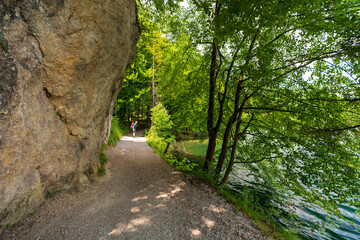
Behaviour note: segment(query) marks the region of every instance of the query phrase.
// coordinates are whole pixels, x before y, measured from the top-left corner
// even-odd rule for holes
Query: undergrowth
[[[126,133],[130,132],[130,128],[126,123],[122,122],[115,116],[113,116],[111,124],[111,127],[109,139],[107,144],[102,144],[102,145],[99,152],[99,161],[100,165],[97,171],[97,175],[99,176],[104,175],[106,171],[105,169],[105,165],[108,161],[108,160],[104,152],[106,149],[108,145],[114,146],[117,141]]]
[[[104,168],[105,164],[109,161],[108,160],[104,152],[104,149],[105,151],[107,145],[106,144],[102,144],[101,149],[100,147],[99,158],[100,165],[97,171],[97,175],[100,176],[105,174],[105,166]]]
[[[126,133],[130,132],[130,128],[127,123],[122,122],[115,116],[113,116],[111,124],[110,137],[109,135],[108,145],[114,146],[117,141],[120,140],[121,136],[125,134]]]

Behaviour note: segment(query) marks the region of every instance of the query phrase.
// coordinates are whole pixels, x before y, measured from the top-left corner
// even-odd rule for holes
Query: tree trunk
[[[164,153],[165,155],[167,153],[170,147],[171,143],[169,142],[168,142],[165,150]]]
[[[205,162],[203,168],[204,171],[208,171],[209,169],[210,164],[212,160],[216,146],[216,140],[217,134],[214,134],[214,132],[210,132],[212,133],[209,133],[209,141],[207,150],[206,155]]]
[[[222,147],[215,172],[218,176],[220,174],[227,154],[227,147],[229,140],[230,133],[233,125],[235,121],[233,120],[236,119],[236,115],[232,115],[229,120],[226,127],[223,139]]]
[[[155,70],[155,61],[154,56],[153,54],[153,59],[152,68],[153,72],[152,70],[152,107],[156,106],[155,105],[155,74],[154,76]]]
[[[217,51],[217,47],[215,42],[215,38],[213,39],[212,50],[212,55],[210,72],[209,87],[209,102],[207,120],[207,127],[209,139],[209,143],[206,156],[205,161],[203,168],[204,171],[208,171],[210,163],[211,163],[216,145],[216,140],[217,132],[218,132],[213,126],[214,111],[215,101],[216,78],[216,65]]]
[[[231,173],[234,162],[236,150],[237,145],[239,137],[239,133],[241,122],[241,121],[239,118],[236,125],[235,135],[234,137],[234,141],[232,147],[232,148],[229,165],[228,166],[224,176],[220,184],[221,185],[223,186],[226,182],[228,178],[230,173]]]

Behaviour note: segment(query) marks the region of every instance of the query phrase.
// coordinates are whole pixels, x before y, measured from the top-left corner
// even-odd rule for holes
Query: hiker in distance
[[[135,121],[135,123],[132,123],[131,127],[133,131],[133,136],[135,139],[136,130],[137,124],[138,126],[138,121]]]

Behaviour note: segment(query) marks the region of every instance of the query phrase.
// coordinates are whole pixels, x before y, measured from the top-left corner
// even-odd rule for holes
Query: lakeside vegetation
[[[360,99],[360,64],[359,60],[360,44],[358,2],[350,0],[331,2],[322,0],[276,1],[189,1],[185,4],[174,1],[139,1],[139,22],[142,32],[137,48],[136,58],[127,71],[122,89],[115,104],[114,115],[123,121],[140,120],[143,126],[152,124],[147,136],[151,146],[177,169],[194,174],[210,182],[215,188],[224,190],[231,174],[238,174],[233,170],[240,166],[247,170],[249,175],[257,182],[265,185],[284,198],[283,206],[292,206],[287,200],[294,196],[300,196],[304,203],[318,205],[329,217],[334,216],[351,224],[355,230],[356,224],[342,215],[339,206],[346,205],[360,209],[360,111],[358,106]],[[192,144],[200,158],[195,161],[196,156],[175,157],[172,153],[164,156],[164,152],[169,152],[181,132],[189,131],[207,135],[206,152],[199,143]],[[259,222],[266,221],[270,228],[282,234],[282,227],[272,220],[272,212],[260,204],[249,207],[249,215],[261,215]],[[227,198],[249,199],[249,194],[232,196],[233,192],[226,190]],[[251,203],[241,202],[244,209],[255,203]],[[298,231],[298,225],[294,225],[294,231]],[[293,238],[284,233],[287,240]],[[324,227],[314,223],[316,228]]]
[[[302,239],[302,237],[296,234],[294,229],[287,229],[280,225],[276,218],[273,215],[278,216],[283,213],[272,206],[262,206],[259,202],[259,197],[255,194],[257,192],[246,189],[240,194],[225,186],[219,186],[215,178],[210,174],[203,171],[202,167],[204,163],[206,152],[205,144],[202,143],[203,147],[198,144],[192,145],[193,141],[190,140],[189,146],[191,146],[188,153],[174,149],[167,154],[164,153],[166,143],[158,144],[162,141],[156,137],[147,135],[148,143],[157,154],[159,155],[175,169],[184,173],[193,175],[205,181],[222,196],[229,202],[234,205],[236,211],[241,211],[252,219],[254,224],[264,231],[267,235],[276,239],[286,239],[293,240]]]
[[[111,127],[110,134],[108,142],[108,145],[114,146],[117,141],[121,139],[122,135],[123,135],[131,131],[130,127],[127,122],[121,122],[117,116],[113,116],[111,123]]]

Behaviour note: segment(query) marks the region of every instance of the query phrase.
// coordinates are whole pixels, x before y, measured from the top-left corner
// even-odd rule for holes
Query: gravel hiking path
[[[204,182],[194,177],[177,172],[163,160],[148,146],[144,137],[132,138],[130,134],[125,134],[114,147],[109,147],[106,153],[109,160],[108,173],[98,181],[76,189],[61,192],[54,197],[46,200],[44,204],[32,214],[2,233],[0,239],[32,239],[36,240],[45,239],[84,239],[88,240],[119,239],[222,239],[269,239],[263,233],[251,224],[251,220],[240,213],[235,214],[233,206],[228,203]],[[138,135],[142,136],[143,131],[138,131]]]

